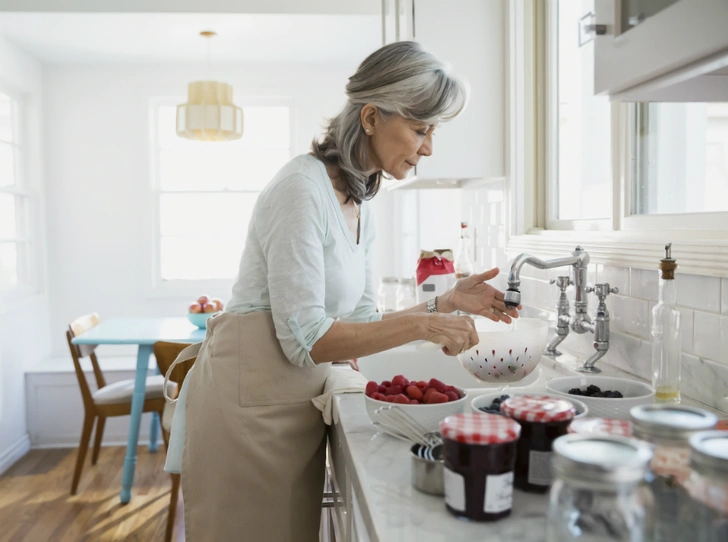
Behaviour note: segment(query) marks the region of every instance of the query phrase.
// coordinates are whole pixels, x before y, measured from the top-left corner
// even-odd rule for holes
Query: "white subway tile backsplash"
[[[645,339],[650,337],[648,309],[648,302],[645,300],[637,299],[619,295],[612,295],[607,298],[607,303],[609,308],[611,301],[611,311],[610,309],[612,327],[617,331],[621,331]]]
[[[695,398],[709,406],[728,413],[728,368],[724,365],[688,354],[683,353],[681,357],[681,393],[689,397]]]
[[[728,363],[728,317],[696,311],[694,318],[694,342],[693,349],[695,354],[713,360]]]
[[[719,313],[721,309],[721,279],[716,277],[710,277],[694,275],[686,275],[677,273],[676,276],[677,302],[681,306],[708,312]]]
[[[601,283],[609,283],[610,287],[614,287],[618,288],[620,294],[625,295],[629,295],[629,268],[625,268],[607,265],[598,264],[596,267],[596,282]]]
[[[658,272],[639,269],[630,269],[630,290],[629,295],[635,297],[652,301],[658,301]]]
[[[722,292],[722,314],[728,314],[728,278],[722,278],[722,284],[721,288]]]

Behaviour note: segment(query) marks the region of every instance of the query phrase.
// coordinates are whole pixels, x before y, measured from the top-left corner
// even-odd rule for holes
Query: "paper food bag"
[[[450,249],[443,249],[432,251],[421,251],[418,261],[416,275],[417,289],[416,287],[417,302],[421,303],[443,294],[456,283],[453,254]]]

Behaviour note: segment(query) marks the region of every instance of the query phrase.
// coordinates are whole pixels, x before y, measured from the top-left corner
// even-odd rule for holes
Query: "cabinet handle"
[[[607,35],[607,25],[595,23],[595,16],[593,12],[589,12],[579,20],[578,44],[579,48],[593,40],[595,36]]]

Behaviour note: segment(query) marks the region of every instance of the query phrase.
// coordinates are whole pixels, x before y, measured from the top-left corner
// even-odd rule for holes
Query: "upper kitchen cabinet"
[[[424,48],[452,66],[453,72],[468,83],[470,91],[469,102],[464,112],[456,119],[439,125],[435,131],[433,155],[421,159],[412,178],[389,185],[398,188],[456,187],[472,180],[500,178],[505,174],[505,137],[504,132],[505,110],[505,29],[506,25],[505,0],[382,0],[382,27],[384,44],[412,39],[422,44]]]
[[[581,43],[595,39],[595,94],[609,94],[611,99],[620,101],[693,102],[728,101],[728,0],[593,0],[582,0],[584,15],[580,22],[578,37]],[[595,14],[589,9],[592,4],[595,9]]]

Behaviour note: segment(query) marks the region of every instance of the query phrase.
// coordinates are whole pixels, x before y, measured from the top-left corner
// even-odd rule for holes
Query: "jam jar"
[[[568,428],[576,413],[572,403],[565,399],[559,399],[551,396],[529,395],[509,398],[501,404],[501,412],[519,423],[522,429],[519,441],[515,469],[515,487],[529,492],[544,493],[548,491],[553,477],[550,464],[553,441],[567,433]]]
[[[655,531],[653,536],[654,542],[674,542],[676,533],[682,533],[678,540],[692,540],[692,535],[683,531],[692,516],[689,496],[683,485],[691,475],[689,438],[698,432],[713,428],[718,421],[717,416],[706,410],[686,405],[656,404],[634,406],[630,411],[634,437],[646,442],[652,447],[653,455],[648,476],[655,500],[656,518]]]
[[[444,479],[446,508],[455,516],[476,521],[494,521],[509,515],[512,507],[513,480],[517,443],[521,427],[511,419],[497,415],[468,413],[449,416],[440,422],[440,432],[444,441]]]

